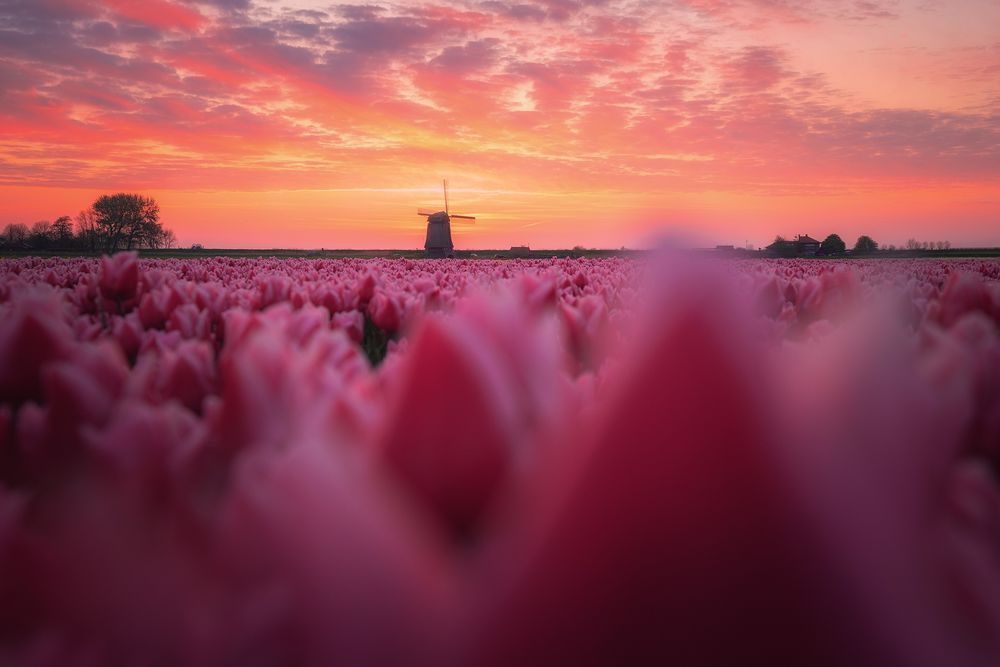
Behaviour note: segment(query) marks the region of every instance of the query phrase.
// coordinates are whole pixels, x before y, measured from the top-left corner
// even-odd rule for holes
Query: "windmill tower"
[[[447,180],[443,180],[445,210],[434,212],[424,209],[418,209],[418,215],[428,218],[427,230],[425,244],[425,250],[428,257],[433,258],[454,257],[454,247],[451,236],[451,221],[460,220],[467,224],[474,224],[475,217],[461,214],[451,214],[449,209]]]

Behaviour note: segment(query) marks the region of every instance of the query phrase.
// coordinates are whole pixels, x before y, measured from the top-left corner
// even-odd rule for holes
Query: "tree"
[[[54,243],[58,248],[67,248],[71,246],[73,241],[73,227],[71,218],[68,216],[61,216],[52,224],[51,231],[51,236]]]
[[[5,228],[3,234],[7,246],[11,247],[23,245],[27,241],[30,232],[26,225],[19,223],[10,223]]]
[[[81,247],[92,252],[97,250],[103,244],[100,238],[100,232],[96,222],[97,216],[93,208],[82,210],[76,217],[77,240]]]
[[[140,226],[134,242],[136,247],[159,248],[163,230],[158,221],[146,221]]]
[[[846,252],[846,243],[836,234],[831,234],[821,243],[820,247],[819,254],[823,255],[827,255]]]
[[[161,239],[161,243],[160,247],[166,249],[170,249],[175,247],[177,243],[177,239],[175,234],[172,230],[168,229],[164,229]]]
[[[878,244],[870,236],[862,235],[858,239],[854,247],[854,252],[862,254],[875,252],[878,248]]]
[[[136,194],[119,193],[114,195],[102,195],[92,206],[95,216],[95,222],[106,252],[113,253],[121,249],[131,250],[142,245],[148,245],[151,240],[157,238],[162,231],[159,221],[159,207],[154,199]]]
[[[51,242],[51,235],[52,223],[45,221],[38,221],[32,225],[28,241],[32,248],[47,248]]]

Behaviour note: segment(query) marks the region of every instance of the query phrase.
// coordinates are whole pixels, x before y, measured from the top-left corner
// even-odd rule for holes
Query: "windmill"
[[[428,218],[427,232],[425,243],[425,250],[429,258],[445,258],[454,256],[454,247],[451,236],[451,224],[453,220],[461,220],[465,224],[474,224],[475,217],[461,214],[451,214],[449,210],[448,193],[448,182],[444,179],[443,184],[444,190],[445,210],[434,212],[427,209],[418,209],[418,215]]]

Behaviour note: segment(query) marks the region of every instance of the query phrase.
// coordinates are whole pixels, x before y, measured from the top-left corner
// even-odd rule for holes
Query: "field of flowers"
[[[453,261],[205,259],[144,261],[124,253],[100,260],[20,259],[0,264],[0,665],[409,665],[706,664],[997,665],[1000,649],[1000,261],[769,261],[607,260]]]

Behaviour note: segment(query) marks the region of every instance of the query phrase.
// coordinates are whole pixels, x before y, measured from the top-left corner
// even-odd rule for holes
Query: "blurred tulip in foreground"
[[[145,260],[125,254],[101,260],[13,260],[0,265],[0,624],[0,665],[237,664],[497,665],[666,664],[995,665],[1000,659],[1000,275],[994,262],[768,261],[646,264],[632,260],[461,261]]]

